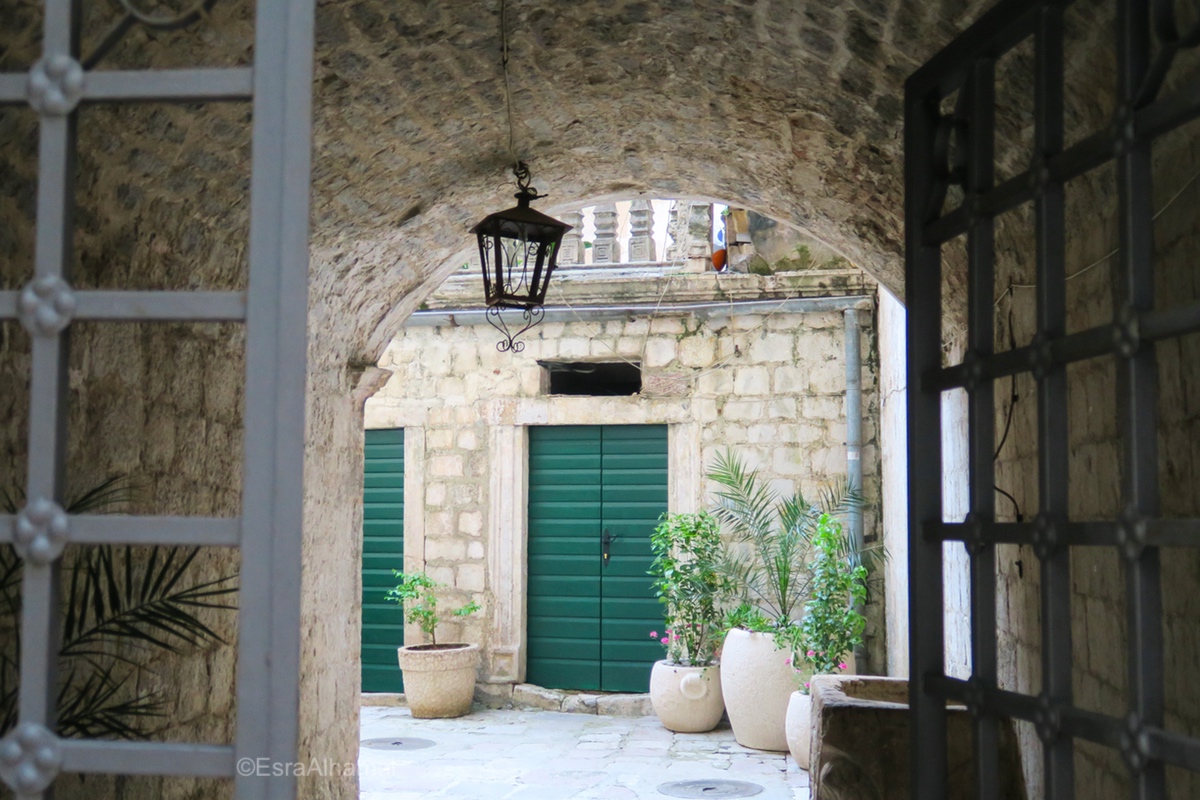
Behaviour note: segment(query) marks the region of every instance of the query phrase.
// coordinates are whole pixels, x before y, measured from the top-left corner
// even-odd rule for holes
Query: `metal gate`
[[[908,303],[910,527],[910,636],[912,724],[912,797],[946,799],[946,699],[965,703],[974,713],[975,794],[981,799],[998,796],[998,722],[1002,717],[1032,722],[1043,744],[1045,797],[1058,800],[1075,796],[1073,741],[1086,740],[1117,750],[1128,767],[1136,799],[1164,798],[1166,764],[1200,772],[1200,741],[1165,730],[1160,547],[1200,546],[1200,520],[1165,520],[1159,515],[1155,343],[1200,331],[1200,305],[1159,309],[1154,296],[1151,146],[1159,138],[1200,115],[1200,94],[1195,83],[1165,97],[1160,90],[1177,52],[1200,44],[1200,24],[1189,18],[1183,31],[1172,0],[1114,0],[1117,110],[1111,125],[1064,149],[1064,9],[1066,2],[1003,1],[911,77],[906,87],[906,291]],[[1113,547],[1124,561],[1128,615],[1129,713],[1102,714],[1076,707],[1072,697],[1070,548]],[[1100,356],[1116,359],[1118,428],[1121,439],[1121,519],[1082,523],[1068,518],[1067,365]],[[1064,184],[1114,160],[1119,194],[1119,254],[1113,266],[1113,322],[1069,334],[1066,323]],[[1041,564],[1042,690],[1037,697],[1000,689],[997,680],[995,544],[1031,544]],[[994,381],[1027,372],[1037,381],[1038,513],[1033,521],[997,523],[994,512]],[[1037,334],[1029,345],[998,353],[993,344],[994,221],[1002,214],[1031,201],[1035,218]],[[995,181],[995,63],[1006,53],[1029,39],[1034,43],[1034,141],[1032,162],[1024,172],[1002,182]],[[962,387],[969,396],[969,513],[964,523],[942,523],[941,451],[926,444],[941,441],[941,393]],[[970,561],[972,677],[965,681],[945,675],[943,610],[943,541],[964,542]],[[962,364],[942,366],[943,246],[962,234],[967,236],[967,351]],[[941,110],[957,92],[953,111]]]
[[[23,559],[19,723],[0,745],[0,778],[23,798],[41,797],[59,772],[189,776],[232,779],[239,798],[294,798],[294,770],[268,780],[234,767],[240,763],[287,765],[296,762],[299,670],[301,549],[305,420],[310,120],[314,6],[312,0],[258,0],[253,68],[91,71],[96,59],[79,54],[80,3],[75,0],[46,0],[42,59],[26,74],[0,74],[0,104],[29,104],[40,115],[34,276],[22,291],[0,291],[0,319],[20,320],[33,338],[27,504],[15,517],[0,517],[0,542],[13,543]],[[58,560],[66,544],[186,545],[241,548],[236,745],[58,739],[54,734],[59,607]],[[240,518],[66,515],[62,510],[67,428],[67,342],[73,320],[145,322],[239,322],[246,326],[243,505]],[[76,110],[81,103],[215,102],[252,102],[253,127],[248,291],[241,292],[81,291],[70,286],[72,214],[75,198]],[[100,47],[110,47],[146,14],[130,12]],[[209,2],[185,17],[202,25]]]

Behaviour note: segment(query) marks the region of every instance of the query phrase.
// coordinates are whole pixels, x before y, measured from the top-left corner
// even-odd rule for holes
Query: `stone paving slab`
[[[783,754],[751,750],[737,745],[728,727],[704,734],[675,734],[663,728],[654,717],[611,717],[537,710],[481,710],[455,720],[414,720],[406,707],[363,707],[359,738],[412,737],[435,741],[434,747],[410,751],[361,748],[359,759],[361,800],[409,800],[413,798],[467,798],[478,800],[664,800],[656,787],[668,781],[714,778],[748,781],[764,787],[757,800],[810,800],[808,775]]]

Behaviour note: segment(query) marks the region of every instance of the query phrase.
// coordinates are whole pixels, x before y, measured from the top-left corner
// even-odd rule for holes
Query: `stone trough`
[[[913,800],[910,787],[908,726],[909,716],[907,679],[845,675],[818,675],[811,680],[813,734],[810,747],[812,800]],[[974,797],[974,772],[972,760],[973,718],[963,705],[949,705],[948,728],[949,797]],[[1026,800],[1015,733],[1010,719],[1000,724],[1000,784],[998,796],[1011,800]]]

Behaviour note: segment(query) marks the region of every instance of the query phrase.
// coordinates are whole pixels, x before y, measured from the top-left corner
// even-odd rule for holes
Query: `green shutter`
[[[663,632],[663,607],[655,596],[648,570],[652,561],[650,535],[667,507],[667,430],[665,426],[608,426],[603,429],[602,456],[602,526],[614,536],[609,563],[601,570],[601,643],[602,655],[601,688],[607,691],[647,692],[652,664],[663,656],[663,646],[648,637],[651,631]]]
[[[601,428],[594,426],[538,428],[530,428],[528,542],[527,635],[527,682],[550,688],[600,689],[600,576],[597,566],[600,555],[601,507]]]
[[[665,426],[576,426],[530,428],[527,681],[551,688],[646,692],[651,665],[662,655],[661,645],[649,638],[650,630],[662,631],[662,608],[655,598],[647,571],[652,560],[648,537],[667,506],[667,434]],[[602,561],[601,536],[606,529],[614,537],[609,564]]]
[[[403,614],[399,605],[384,601],[385,592],[397,584],[392,569],[403,569],[404,464],[404,429],[365,431],[365,454],[363,544],[362,661],[362,692],[402,692],[403,686],[397,662],[396,648],[403,644]]]

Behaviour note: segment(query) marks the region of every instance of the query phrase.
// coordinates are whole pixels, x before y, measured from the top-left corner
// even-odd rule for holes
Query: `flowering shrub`
[[[840,523],[828,514],[822,514],[819,518],[812,538],[813,550],[811,589],[804,616],[791,638],[793,649],[793,664],[800,660],[810,665],[813,675],[847,670],[844,658],[861,641],[866,619],[854,607],[865,600],[867,571],[850,553]]]
[[[659,639],[666,649],[668,662],[688,666],[706,666],[713,663],[722,625],[721,603],[732,589],[729,579],[717,569],[721,551],[719,524],[709,513],[703,512],[696,514],[666,514],[651,536],[651,546],[655,556],[649,574],[655,578],[654,587],[661,602],[666,605],[666,626],[660,639],[658,630],[650,632],[651,638]]]

